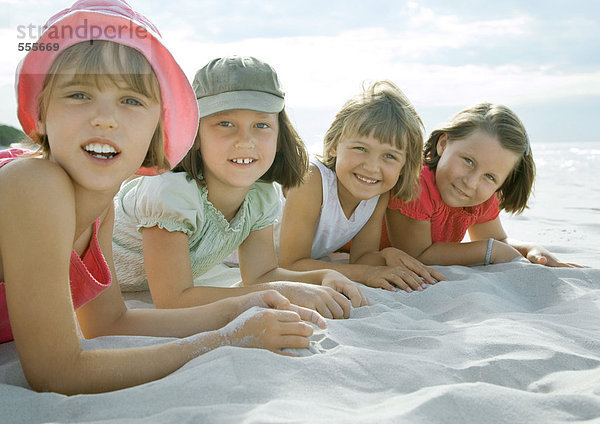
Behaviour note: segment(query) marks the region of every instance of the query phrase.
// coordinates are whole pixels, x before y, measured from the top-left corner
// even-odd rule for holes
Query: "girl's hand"
[[[242,314],[249,309],[256,306],[264,308],[293,311],[303,320],[308,321],[323,329],[326,328],[326,323],[323,317],[316,311],[290,303],[288,299],[275,290],[264,290],[260,291],[254,292],[245,295],[228,299],[236,304],[238,312],[236,315]]]
[[[416,274],[412,271],[403,266],[391,267],[393,266],[372,266],[370,272],[362,281],[367,286],[379,288],[395,292],[399,288],[407,292],[421,291],[428,287],[426,283]]]
[[[295,356],[281,351],[286,348],[299,349],[308,347],[313,330],[311,326],[301,321],[301,316],[296,312],[289,310],[262,309],[257,307],[251,307],[219,331],[223,339],[223,344],[235,346],[266,349],[282,355]]]
[[[315,310],[320,313],[323,317],[330,319],[348,318],[350,314],[351,304],[347,298],[330,287],[323,287],[305,283],[291,282],[278,282],[276,286],[277,291],[284,295],[291,302],[300,306]]]
[[[358,285],[339,272],[330,270],[322,280],[321,286],[330,288],[342,294],[349,299],[353,307],[357,307],[366,306],[370,304],[368,300]]]
[[[386,265],[396,267],[404,267],[413,272],[430,284],[434,284],[439,281],[445,281],[446,279],[443,275],[434,269],[425,265],[400,249],[389,247],[384,249],[380,252],[382,256],[386,261]]]
[[[540,246],[534,246],[529,247],[526,257],[531,263],[543,265],[551,267],[563,267],[582,268],[582,266],[576,264],[570,263],[562,263],[553,255],[546,249]]]

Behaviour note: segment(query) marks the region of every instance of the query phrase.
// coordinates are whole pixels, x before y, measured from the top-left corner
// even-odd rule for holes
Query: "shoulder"
[[[179,194],[188,192],[192,192],[196,193],[200,190],[198,185],[195,180],[188,178],[186,172],[173,172],[169,171],[157,176],[147,176],[139,178],[138,186],[138,190],[147,192],[149,191],[163,193],[163,192],[170,193]]]
[[[199,206],[203,203],[202,194],[206,197],[205,191],[192,179],[188,179],[186,173],[180,172],[175,173],[171,172],[167,172],[157,176],[146,176],[137,178],[131,181],[121,188],[118,198],[127,203],[132,202],[137,205],[149,203],[171,204],[184,206],[185,205]]]
[[[22,223],[26,225],[17,225],[18,231],[22,237],[39,238],[40,231],[46,232],[52,228],[53,233],[68,234],[74,230],[74,224],[76,219],[75,196],[73,184],[67,173],[58,165],[45,159],[35,158],[23,158],[6,165],[0,170],[0,225],[4,234],[8,226],[15,227],[15,223]]]
[[[317,200],[321,205],[323,193],[321,172],[316,164],[311,163],[309,167],[309,171],[304,183],[297,187],[286,190],[286,202],[291,199],[296,199],[300,198],[304,201],[316,202]]]
[[[265,202],[269,203],[274,202],[279,202],[279,194],[273,183],[271,183],[258,181],[253,183],[247,196],[249,201],[252,203],[257,202]]]
[[[37,158],[23,158],[14,161],[4,166],[0,170],[0,196],[5,202],[13,198],[18,199],[23,202],[43,202],[49,205],[65,203],[66,198],[73,198],[74,192],[72,181],[66,171],[57,164],[45,159]]]
[[[418,197],[410,202],[406,202],[394,196],[391,197],[388,206],[389,209],[398,210],[405,215],[418,220],[429,220],[439,209],[443,207],[438,189],[435,184],[435,171],[430,169],[425,164],[421,172],[420,183],[420,192]]]
[[[478,212],[478,216],[486,220],[493,220],[500,214],[499,203],[496,192],[487,200],[481,204],[477,207]]]
[[[313,160],[310,164],[309,169],[309,178],[313,178],[318,179],[319,184],[321,184],[322,180],[326,180],[330,178],[336,178],[335,172],[330,169],[324,164],[317,160]]]

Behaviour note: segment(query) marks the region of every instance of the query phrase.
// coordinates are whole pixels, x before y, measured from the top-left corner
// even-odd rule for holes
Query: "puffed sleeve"
[[[421,190],[418,198],[409,202],[405,202],[401,199],[391,196],[388,205],[388,209],[398,210],[404,215],[417,220],[431,220],[437,205],[435,204],[439,203],[439,193],[435,185],[434,173],[432,178],[432,172],[427,167],[423,167],[420,180],[420,184]]]
[[[180,231],[186,233],[189,237],[195,232],[203,218],[203,203],[200,189],[195,181],[187,178],[186,173],[176,173],[168,172],[158,176],[140,177],[135,187],[129,190],[123,199],[123,207],[127,214],[134,217],[137,223],[137,230],[157,226],[168,231]]]
[[[495,193],[492,197],[482,204],[481,205],[480,215],[475,223],[479,224],[491,221],[497,218],[500,212],[499,207],[499,202]]]
[[[248,206],[252,216],[253,224],[250,231],[260,230],[276,223],[281,217],[281,201],[278,193],[273,184],[258,182],[253,185],[249,194],[249,202]]]

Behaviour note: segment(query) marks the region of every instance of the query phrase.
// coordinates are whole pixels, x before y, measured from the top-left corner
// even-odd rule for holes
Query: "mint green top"
[[[192,272],[195,279],[223,260],[241,244],[252,231],[259,230],[274,224],[280,215],[280,201],[273,184],[258,182],[253,184],[234,218],[229,223],[207,198],[207,188],[188,178],[185,172],[168,172],[161,175],[136,178],[123,186],[115,198],[115,224],[113,236],[113,250],[118,280],[123,291],[148,290],[148,285],[144,268],[141,229],[157,226],[170,231],[180,231],[188,235]]]

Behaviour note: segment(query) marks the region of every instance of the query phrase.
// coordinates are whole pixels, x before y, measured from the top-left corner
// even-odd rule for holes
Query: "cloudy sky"
[[[363,81],[391,79],[408,95],[421,115],[428,132],[464,107],[483,101],[503,103],[515,110],[527,126],[533,142],[558,141],[600,141],[597,129],[600,116],[600,0],[452,0],[401,1],[397,0],[233,0],[129,0],[130,5],[154,22],[161,32],[165,42],[189,77],[212,58],[231,54],[252,55],[271,63],[278,72],[286,93],[287,108],[299,132],[310,146],[316,146],[336,111],[347,98],[359,91]],[[17,126],[13,85],[15,68],[22,55],[17,49],[20,25],[41,25],[55,12],[70,5],[72,1],[42,0],[0,0],[0,122]]]

